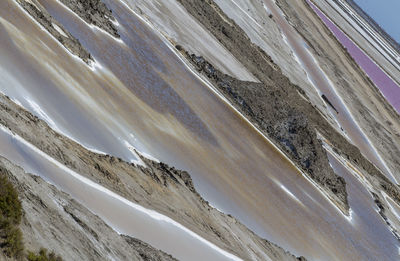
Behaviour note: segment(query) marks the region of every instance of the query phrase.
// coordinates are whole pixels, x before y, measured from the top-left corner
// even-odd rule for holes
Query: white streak
[[[65,33],[57,24],[53,23],[52,24],[52,25],[59,33],[65,37],[67,37],[68,39],[68,37]]]
[[[87,178],[82,176],[59,162],[42,151],[35,146],[28,142],[18,135],[13,133],[2,125],[1,124],[0,129],[16,138],[20,142],[59,168],[78,180],[87,185],[99,191],[116,200],[121,202],[126,205],[144,214],[148,215],[148,217],[159,221],[165,222],[179,229],[203,243],[224,256],[232,260],[243,260],[236,256],[220,248],[197,234],[174,220],[153,210],[147,209],[139,205],[134,203],[102,186]]]

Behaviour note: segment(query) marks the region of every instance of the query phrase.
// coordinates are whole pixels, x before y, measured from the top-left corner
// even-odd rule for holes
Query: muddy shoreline
[[[396,202],[400,202],[400,191],[399,186],[392,183],[379,169],[363,156],[359,149],[350,143],[342,136],[339,133],[330,131],[331,128],[324,128],[325,123],[321,121],[321,125],[318,129],[325,138],[329,137],[329,142],[331,142],[335,150],[354,164],[362,168],[368,175],[367,177],[371,180],[378,190],[381,189],[390,195]],[[369,87],[382,103],[385,109],[396,122],[400,122],[400,117],[394,109],[377,89],[374,84],[360,67],[354,60],[348,52],[346,48],[341,44],[307,3],[307,0],[303,0],[302,3],[311,14],[319,23],[324,32],[327,34],[345,56],[347,60],[358,74],[362,75],[363,84]],[[277,4],[284,13],[290,23],[296,25],[293,27],[303,38],[312,50],[318,57],[322,57],[328,62],[329,68],[337,68],[324,47],[319,45],[318,43],[308,31],[305,27],[305,23],[301,22],[294,9],[285,2],[277,0]],[[389,126],[384,126],[375,119],[368,113],[364,113],[365,121],[369,122],[371,128],[376,128],[373,132],[386,147],[390,151],[396,155],[397,149],[392,147],[394,141],[389,142],[387,136],[388,128],[393,127],[393,123],[388,121],[384,122]],[[344,77],[344,72],[337,69],[332,69],[338,79],[340,85],[345,86],[347,90],[352,88]],[[364,106],[358,99],[351,99],[356,106],[361,111],[369,112],[369,109]],[[400,137],[400,133],[392,132],[395,139]],[[392,159],[397,166],[399,164],[397,157]],[[389,153],[386,157],[393,157]]]
[[[121,38],[116,27],[114,24],[116,21],[112,14],[112,11],[100,0],[59,0],[85,21],[89,24],[96,26],[100,28],[116,38]]]
[[[0,95],[0,124],[10,130],[69,168],[113,191],[131,201],[170,217],[216,245],[246,260],[252,259],[263,260],[266,255],[278,260],[295,260],[297,258],[271,242],[261,238],[230,215],[224,214],[210,206],[197,192],[194,187],[190,176],[187,172],[178,170],[163,163],[159,163],[142,157],[147,167],[126,162],[119,158],[112,156],[94,153],[86,149],[77,143],[51,129],[46,123],[14,103],[7,96]]]
[[[322,187],[330,198],[346,213],[349,209],[344,180],[340,179],[331,169],[325,152],[317,136],[317,132],[328,138],[333,147],[344,156],[369,174],[371,179],[375,180],[380,188],[385,191],[398,202],[400,202],[400,189],[394,185],[372,164],[362,155],[359,149],[350,143],[339,133],[326,120],[310,101],[306,101],[301,97],[306,95],[299,87],[291,83],[282,73],[278,66],[257,46],[252,43],[242,29],[232,20],[224,14],[216,4],[212,1],[178,0],[182,5],[197,19],[252,73],[263,83],[259,84],[242,82],[220,73],[210,64],[201,57],[190,54],[185,54],[198,70],[204,73],[225,96],[245,115],[283,150],[295,164]],[[185,46],[177,48],[184,50]]]
[[[323,191],[345,214],[349,216],[349,206],[345,180],[334,173],[329,164],[326,152],[322,145],[321,136],[327,139],[333,150],[359,167],[376,190],[383,190],[400,204],[400,191],[398,186],[394,185],[372,164],[363,156],[359,149],[347,141],[325,118],[322,112],[318,110],[300,87],[292,84],[267,53],[251,42],[244,31],[232,20],[227,17],[212,0],[178,0],[235,58],[261,82],[240,81],[223,73],[201,56],[185,52],[186,46],[175,46],[181,53],[204,78],[208,78],[217,90],[222,94],[261,131],[308,177],[315,181]],[[246,260],[265,260],[267,256],[273,260],[306,260],[302,257],[297,258],[275,244],[261,238],[243,225],[236,219],[215,209],[197,193],[189,173],[138,155],[145,166],[126,162],[117,157],[95,153],[50,128],[46,123],[13,102],[7,97],[0,94],[0,125],[5,127],[59,162],[78,173],[111,190],[131,201],[170,217],[219,247]],[[88,23],[99,27],[115,37],[119,37],[111,11],[98,0],[60,0]],[[96,238],[97,231],[80,218],[79,206],[71,205],[62,209],[69,217],[76,221],[88,234]],[[126,243],[138,249],[138,254],[144,259],[157,259],[158,253],[152,252],[151,247],[144,243],[131,238],[123,238],[123,247]],[[39,18],[43,15],[42,24],[47,24],[48,28],[62,35],[53,25],[49,17],[37,12],[29,5],[28,9]],[[35,180],[42,188],[47,186],[44,182]],[[315,52],[319,51],[329,59],[323,50],[315,48]],[[41,206],[40,200],[30,204]],[[89,256],[98,257],[97,253],[91,252]],[[310,38],[310,46],[316,46]],[[45,207],[40,212],[46,214]]]
[[[73,36],[55,19],[48,13],[46,9],[42,6],[35,0],[28,0],[30,1],[22,0],[17,0],[21,7],[35,20],[41,25],[54,37],[69,51],[74,55],[75,55],[82,59],[85,63],[90,64],[94,62],[93,58],[89,52],[81,45],[80,41]]]
[[[73,199],[69,195],[58,190],[55,186],[51,185],[38,176],[28,173],[5,158],[0,157],[0,175],[5,175],[18,191],[18,196],[21,202],[23,211],[20,227],[23,237],[24,244],[27,249],[38,251],[42,247],[60,254],[64,260],[99,260],[107,256],[121,260],[127,259],[144,260],[159,260],[176,261],[173,257],[135,238],[120,235],[85,207]]]
[[[186,57],[192,61],[198,71],[204,73],[227,98],[265,134],[273,140],[276,145],[301,169],[321,186],[330,192],[326,192],[333,201],[340,205],[344,203],[341,208],[344,213],[348,215],[347,193],[345,189],[345,183],[344,179],[333,174],[324,178],[320,173],[324,163],[323,161],[326,154],[321,148],[321,142],[317,139],[315,131],[311,128],[305,115],[297,111],[288,103],[284,100],[285,94],[276,89],[272,86],[261,83],[243,82],[223,74],[201,57],[191,54],[185,53]]]
[[[292,84],[287,77],[283,75],[280,69],[265,52],[251,42],[247,35],[211,1],[202,2],[181,0],[181,2],[189,12],[199,20],[222,44],[260,80],[261,84],[241,82],[217,72],[213,75],[208,72],[208,77],[214,80],[215,86],[223,92],[236,106],[242,112],[283,150],[295,164],[322,187],[326,193],[339,207],[347,215],[349,209],[344,181],[331,170],[326,154],[315,132],[316,122],[324,120],[312,105],[304,100],[300,95],[305,96],[304,92],[297,86]],[[211,66],[207,62],[190,55],[191,59],[199,70],[203,71],[204,67]],[[332,127],[326,122],[327,126],[333,131]]]

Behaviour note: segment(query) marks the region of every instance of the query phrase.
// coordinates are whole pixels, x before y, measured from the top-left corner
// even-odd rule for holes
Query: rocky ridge
[[[171,256],[150,246],[139,240],[119,234],[111,228],[102,220],[68,195],[60,191],[54,186],[46,182],[39,177],[31,174],[25,173],[24,170],[0,156],[0,174],[7,176],[17,190],[23,211],[20,228],[22,232],[25,247],[35,251],[45,246],[59,255],[65,260],[162,260],[171,261],[176,260]],[[10,260],[0,255],[0,259]]]
[[[400,192],[399,187],[393,184],[370,162],[363,156],[358,148],[346,140],[324,117],[310,102],[301,88],[291,83],[287,77],[283,75],[280,69],[263,50],[251,42],[248,36],[233,20],[226,16],[218,6],[211,0],[200,1],[192,0],[178,0],[192,16],[199,20],[242,64],[261,81],[261,84],[239,81],[221,73],[201,57],[191,54],[185,53],[184,47],[177,46],[199,71],[204,73],[214,84],[217,89],[222,93],[245,115],[279,147],[283,150],[304,173],[314,180],[339,207],[343,212],[348,214],[349,208],[344,180],[333,172],[329,164],[326,152],[317,136],[317,132],[327,138],[332,145],[339,153],[369,174],[369,179],[376,181],[378,187],[387,193],[398,202],[400,202]]]
[[[100,0],[59,0],[85,21],[88,23],[98,27],[102,29],[111,35],[117,38],[121,38],[115,25],[116,20],[113,16],[111,10],[107,8],[105,4]]]
[[[85,63],[89,64],[94,61],[90,53],[81,45],[80,41],[70,34],[57,20],[53,18],[41,4],[36,0],[17,0],[21,7],[25,9],[28,14],[41,25],[54,37],[70,52],[75,55],[82,59]]]
[[[188,173],[184,171],[178,170],[163,163],[156,162],[142,157],[147,167],[126,162],[113,156],[94,153],[86,149],[77,143],[51,129],[46,123],[16,104],[5,96],[0,95],[0,124],[7,128],[61,163],[78,173],[96,182],[129,200],[146,208],[151,209],[170,217],[214,244],[232,253],[245,260],[264,260],[268,257],[274,260],[296,260],[296,257],[269,241],[261,238],[247,228],[232,216],[224,214],[210,206],[197,192]]]

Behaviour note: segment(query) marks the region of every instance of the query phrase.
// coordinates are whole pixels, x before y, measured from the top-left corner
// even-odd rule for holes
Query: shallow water
[[[219,209],[232,214],[257,233],[293,252],[313,259],[332,260],[343,260],[350,256],[360,259],[366,255],[391,260],[393,251],[382,250],[377,246],[371,246],[369,236],[361,241],[367,231],[361,230],[350,222],[261,135],[204,83],[192,73],[161,39],[118,1],[107,1],[119,23],[122,43],[95,28],[91,28],[69,11],[53,0],[39,0],[90,52],[99,64],[94,71],[73,57],[43,31],[29,20],[10,0],[0,1],[0,45],[0,89],[30,110],[39,107],[47,120],[60,130],[86,146],[130,160],[136,159],[130,150],[132,146],[176,167],[190,171],[199,193]],[[59,180],[57,186],[68,188],[68,180]],[[30,100],[39,106],[31,106]],[[123,220],[129,223],[135,220]]]
[[[39,175],[47,181],[58,186],[100,217],[109,225],[122,234],[128,235],[141,239],[158,249],[162,249],[180,260],[241,260],[219,249],[215,249],[215,246],[196,235],[168,218],[154,211],[146,209],[126,200],[103,187],[83,177],[76,173],[42,153],[36,148],[2,128],[0,128],[0,155],[20,166],[27,172]]]
[[[359,246],[366,249],[366,250],[373,246],[378,248],[382,251],[386,251],[391,254],[391,259],[387,260],[397,260],[400,258],[399,253],[397,253],[399,243],[388,228],[386,224],[379,214],[377,207],[371,194],[366,188],[366,187],[357,177],[358,174],[348,167],[344,161],[341,162],[339,158],[337,158],[332,154],[328,152],[328,157],[332,167],[334,169],[335,173],[345,178],[347,186],[349,203],[352,211],[352,224],[359,229],[365,231],[364,238],[362,239],[369,238],[369,242],[364,242]],[[376,259],[367,252],[361,260],[384,260],[384,258],[380,259]],[[361,242],[354,242],[355,244],[359,244]]]

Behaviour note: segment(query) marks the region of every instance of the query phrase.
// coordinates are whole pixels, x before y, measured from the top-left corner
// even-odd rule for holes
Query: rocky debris
[[[371,192],[374,202],[378,208],[379,213],[382,218],[385,222],[396,239],[400,241],[400,235],[398,232],[390,222],[386,214],[386,210],[385,206],[377,193],[373,192]]]
[[[373,90],[370,95],[378,95],[381,102],[385,109],[385,113],[387,113],[391,116],[393,121],[400,122],[400,117],[388,103],[376,87],[343,46],[319,18],[305,0],[299,1],[287,1],[277,0],[276,2],[285,15],[286,18],[293,27],[303,38],[316,55],[322,57],[326,64],[322,65],[332,69],[338,82],[338,86],[344,86],[343,88],[347,90],[353,89],[349,82],[355,79],[345,79],[345,71],[340,70],[341,66],[329,57],[338,53],[329,53],[333,46],[325,46],[320,44],[319,38],[315,38],[315,31],[325,31],[330,38],[336,43],[336,47],[343,53],[354,70],[349,72],[354,72],[360,75],[363,80],[357,84],[365,84],[366,89],[370,88]],[[392,183],[379,169],[363,156],[359,149],[348,141],[331,127],[325,120],[321,120],[319,115],[315,115],[310,112],[309,116],[315,118],[314,122],[319,132],[326,138],[327,138],[336,152],[362,169],[366,173],[366,177],[373,185],[376,191],[384,190],[388,195],[400,205],[400,187]],[[354,104],[357,104],[355,113],[360,112],[366,125],[360,127],[366,128],[376,137],[373,137],[385,147],[385,159],[392,162],[397,166],[400,164],[398,159],[399,151],[397,147],[398,139],[392,136],[388,136],[387,126],[385,127],[376,119],[377,115],[371,114],[370,109],[366,107],[355,97],[350,101]],[[302,3],[311,15],[315,16],[316,20],[320,21],[321,28],[310,29],[316,26],[306,19],[302,16],[297,15],[297,7],[294,3]],[[351,98],[353,94],[349,92],[348,94]],[[397,132],[393,132],[398,137],[400,137]]]
[[[6,170],[5,173],[18,191],[23,210],[22,221],[20,226],[24,239],[25,246],[29,249],[38,250],[43,246],[45,246],[61,256],[65,260],[175,260],[173,257],[142,242],[133,238],[128,238],[120,235],[106,224],[97,216],[92,213],[65,193],[61,192],[55,187],[42,180],[40,177],[25,173],[24,170],[8,161],[7,159],[0,157],[0,168]]]
[[[35,0],[16,0],[30,15],[34,19],[39,23],[54,37],[69,51],[73,54],[81,58],[85,63],[89,64],[94,61],[91,55],[81,44],[80,41],[71,35],[63,26],[51,16],[43,6]]]
[[[172,256],[167,254],[160,251],[154,251],[154,248],[142,241],[128,236],[123,235],[124,238],[129,245],[138,250],[139,254],[142,258],[143,260],[164,261],[175,261],[178,260],[172,257]]]
[[[88,23],[98,27],[109,33],[111,35],[117,38],[121,38],[116,27],[113,22],[117,21],[112,14],[112,10],[108,9],[104,3],[100,0],[59,0],[74,12],[85,21]]]
[[[369,174],[369,178],[377,182],[379,187],[400,203],[400,188],[393,184],[369,161],[363,156],[359,149],[342,136],[307,99],[305,92],[299,87],[291,83],[289,79],[282,73],[280,69],[262,49],[251,42],[246,33],[215,4],[213,0],[198,1],[194,0],[178,0],[186,9],[195,18],[223,44],[236,58],[240,62],[264,84],[244,83],[219,74],[216,80],[214,74],[210,74],[207,63],[197,67],[216,83],[216,87],[230,99],[232,103],[269,137],[309,176],[326,191],[328,196],[339,204],[340,208],[345,212],[349,210],[344,180],[334,173],[329,164],[326,153],[316,135],[316,130],[331,142],[332,146],[339,151],[339,153]],[[194,64],[200,64],[191,58]],[[292,133],[285,133],[291,129]],[[310,47],[314,46],[310,42]]]
[[[7,97],[0,94],[0,124],[69,168],[109,189],[131,201],[170,217],[209,241],[223,249],[245,260],[296,260],[296,257],[271,242],[261,238],[230,215],[224,214],[210,206],[195,190],[192,180],[187,172],[178,170],[163,163],[159,163],[142,157],[146,167],[126,162],[119,158],[113,156],[94,153],[88,150],[77,143],[51,129],[46,123],[16,104]],[[90,223],[73,211],[73,215],[64,211],[69,218],[78,224],[84,222],[88,227]],[[84,232],[95,239],[92,229],[101,237],[97,229],[80,226]],[[91,256],[96,257],[97,253],[93,252]],[[37,205],[42,206],[41,202],[36,202]]]
[[[156,162],[152,160],[150,160],[138,154],[143,162],[147,165],[147,169],[150,170],[153,175],[157,177],[160,182],[162,182],[162,184],[167,185],[167,179],[171,179],[176,183],[181,185],[185,185],[191,192],[196,193],[197,193],[194,187],[193,182],[190,176],[187,171],[178,170],[173,167],[171,167],[166,164],[162,162]]]
[[[228,99],[261,130],[277,144],[301,169],[321,186],[327,189],[330,197],[338,203],[343,211],[348,215],[348,205],[344,179],[333,172],[330,167],[323,169],[329,162],[326,153],[316,135],[315,128],[310,123],[306,115],[300,111],[285,99],[287,96],[284,91],[276,88],[272,85],[264,83],[245,82],[233,78],[220,72],[201,57],[183,51],[183,47],[178,47],[185,55],[196,67],[199,72],[203,72]]]

